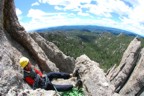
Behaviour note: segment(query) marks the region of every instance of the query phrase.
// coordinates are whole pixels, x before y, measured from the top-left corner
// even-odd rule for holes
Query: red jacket
[[[34,79],[32,77],[28,77],[28,76],[24,78],[27,83],[31,86],[33,86],[34,83]],[[35,73],[40,75],[42,78],[42,74],[43,75],[41,71],[40,71],[35,68],[34,69]]]

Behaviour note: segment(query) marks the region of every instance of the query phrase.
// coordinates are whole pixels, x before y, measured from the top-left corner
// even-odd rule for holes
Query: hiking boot
[[[73,77],[79,77],[79,71],[78,73],[79,69],[76,69],[73,73]]]
[[[75,86],[79,89],[82,88],[83,83],[82,82],[80,79],[78,79]]]

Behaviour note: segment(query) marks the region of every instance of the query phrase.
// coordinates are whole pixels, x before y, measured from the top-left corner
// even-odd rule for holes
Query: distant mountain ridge
[[[56,27],[44,28],[36,30],[34,31],[39,32],[45,32],[60,31],[67,31],[78,30],[90,32],[99,32],[97,33],[106,32],[110,32],[117,35],[121,33],[126,34],[124,35],[135,36],[139,36],[139,35],[132,32],[120,29],[107,27],[102,26],[90,25],[75,25],[71,26],[60,26]]]

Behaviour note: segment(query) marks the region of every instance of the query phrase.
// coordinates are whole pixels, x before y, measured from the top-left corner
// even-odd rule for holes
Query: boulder
[[[80,69],[79,70],[80,76],[83,83],[84,90],[85,94],[85,96],[112,96],[113,93],[114,95],[114,86],[110,84],[110,82],[105,76],[105,74],[102,69],[99,68],[99,64],[98,63],[91,60],[85,55],[83,55],[79,57],[76,60],[76,66],[75,64],[76,68]]]

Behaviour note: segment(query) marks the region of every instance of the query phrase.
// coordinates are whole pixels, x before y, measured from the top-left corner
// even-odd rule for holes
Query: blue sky
[[[104,26],[122,29],[126,30],[131,31],[140,35],[144,36],[144,0],[26,0],[25,2],[21,0],[15,0],[16,8],[16,12],[20,22],[23,27],[28,31],[37,29],[41,28],[57,26],[70,25],[95,25]]]

